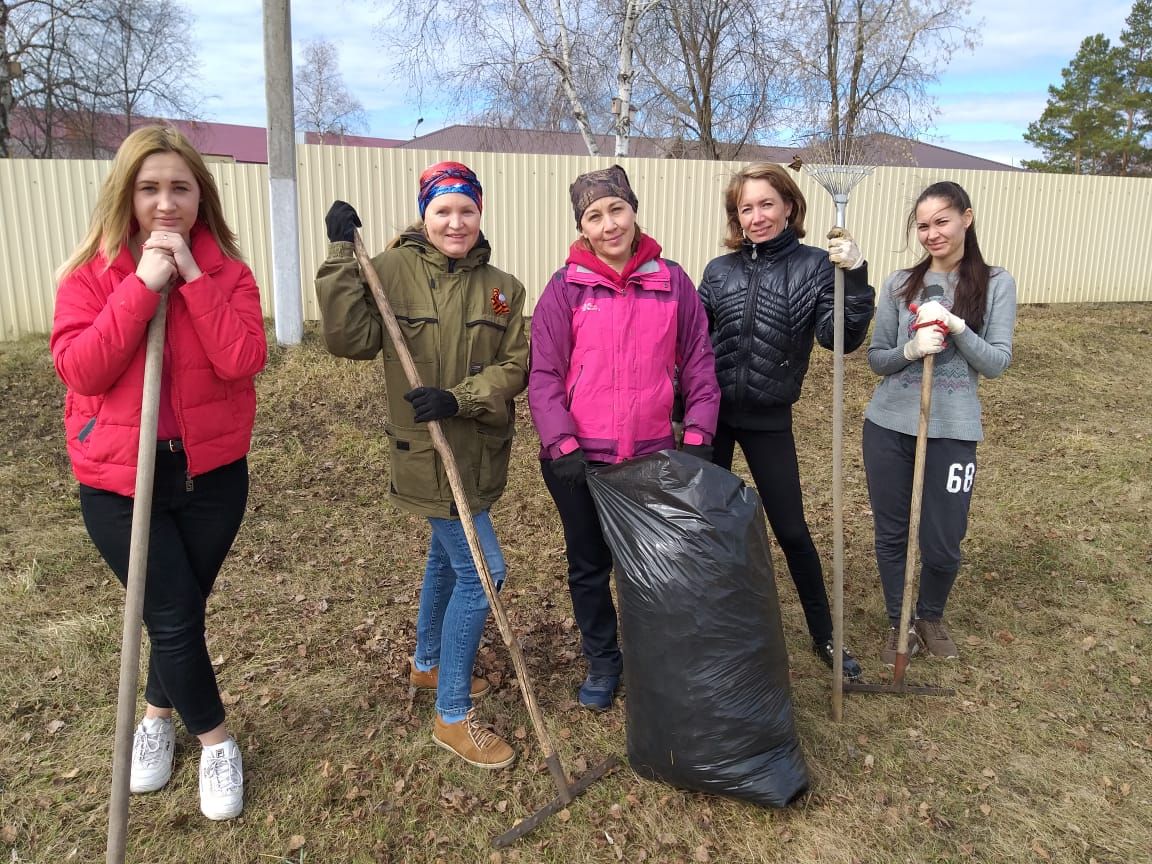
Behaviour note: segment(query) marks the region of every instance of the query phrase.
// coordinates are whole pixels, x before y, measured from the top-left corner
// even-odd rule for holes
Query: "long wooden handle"
[[[907,623],[910,619],[918,562],[919,540],[928,428],[931,407],[935,354],[928,354],[923,359],[923,363],[919,418],[914,461],[914,469],[908,528],[905,575],[899,626],[899,638],[893,680],[897,684],[902,683],[908,660],[908,630]]]
[[[530,683],[527,667],[490,574],[473,522],[471,511],[453,452],[444,435],[439,421],[434,420],[427,423],[434,447],[441,457],[470,551],[504,643],[508,647],[533,727],[560,796],[567,803],[571,798],[570,786],[547,731]],[[354,246],[356,259],[378,307],[384,324],[396,350],[410,387],[414,389],[423,386],[409,350],[359,232],[355,231]]]
[[[143,609],[146,580],[157,440],[156,436],[166,324],[168,293],[166,288],[161,294],[160,302],[148,327],[141,409],[140,434],[130,540],[129,563],[123,620],[121,654],[106,855],[106,864],[121,864],[125,860],[131,756],[137,691]]]
[[[833,406],[832,488],[833,504],[833,567],[834,581],[832,603],[833,631],[832,702],[832,719],[838,723],[843,718],[843,627],[844,559],[843,482],[843,413],[844,373],[844,321],[845,287],[843,269],[835,266],[834,282]]]

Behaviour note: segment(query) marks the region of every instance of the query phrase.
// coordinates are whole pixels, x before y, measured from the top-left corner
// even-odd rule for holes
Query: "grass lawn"
[[[174,778],[166,790],[131,801],[128,860],[135,862],[802,862],[880,864],[903,862],[1059,862],[1129,864],[1152,861],[1152,390],[1152,303],[1021,308],[1014,364],[1002,379],[982,384],[985,426],[965,560],[948,612],[960,661],[913,660],[909,679],[955,687],[955,698],[846,695],[844,722],[829,720],[829,679],[808,644],[794,589],[778,557],[777,574],[799,732],[814,782],[811,793],[787,811],[774,812],[641,780],[626,765],[623,705],[600,717],[577,708],[573,693],[584,672],[567,592],[561,528],[535,463],[538,443],[523,404],[508,493],[492,513],[510,566],[504,600],[522,643],[542,710],[569,772],[578,773],[608,753],[623,757],[623,766],[511,849],[492,853],[487,841],[554,797],[501,639],[490,623],[478,664],[495,688],[478,709],[521,752],[517,764],[496,773],[474,770],[431,743],[432,697],[409,699],[405,674],[428,535],[426,524],[389,506],[380,366],[331,359],[313,335],[294,350],[275,349],[260,388],[249,515],[209,603],[209,646],[246,766],[247,796],[244,817],[224,824],[204,821],[197,806],[198,745],[180,729]],[[123,592],[87,539],[63,445],[62,400],[43,337],[0,346],[0,858],[13,862],[103,861]],[[875,681],[886,623],[871,551],[871,522],[859,449],[861,415],[875,382],[861,351],[847,359],[845,636]],[[810,522],[831,580],[830,354],[817,349],[797,414],[796,431]]]

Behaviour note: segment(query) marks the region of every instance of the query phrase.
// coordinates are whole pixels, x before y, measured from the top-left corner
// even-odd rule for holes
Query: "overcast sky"
[[[1099,32],[1116,41],[1133,3],[1101,0],[1088,5],[1081,0],[973,0],[972,20],[983,20],[981,44],[972,52],[958,54],[933,88],[940,110],[932,143],[1013,164],[1037,154],[1021,137],[1030,122],[1038,118],[1046,105],[1048,85],[1060,83],[1060,71],[1070,62],[1083,38]],[[345,83],[368,111],[371,135],[410,139],[421,114],[420,135],[459,120],[406,99],[406,83],[393,77],[375,32],[388,4],[345,0],[295,0],[292,5],[293,38],[297,48],[310,39],[325,38],[338,46]],[[191,4],[205,95],[205,119],[249,125],[265,125],[262,28],[260,5],[229,0],[198,0]]]

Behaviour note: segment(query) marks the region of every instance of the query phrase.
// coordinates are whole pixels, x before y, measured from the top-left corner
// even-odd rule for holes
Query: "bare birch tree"
[[[712,159],[736,158],[745,144],[762,137],[767,130],[784,125],[791,113],[796,89],[795,75],[779,73],[787,64],[791,19],[787,2],[777,6],[772,18],[762,18],[760,10],[749,4],[735,4],[719,0],[666,0],[651,12],[638,45],[638,59],[644,73],[646,131]]]
[[[812,22],[807,36],[796,41],[791,61],[806,87],[807,129],[838,152],[848,152],[861,136],[880,131],[913,138],[931,127],[935,109],[926,87],[937,79],[937,70],[945,68],[956,50],[973,47],[977,32],[966,19],[972,0],[813,0],[797,20]]]
[[[413,82],[421,98],[430,89],[472,115],[512,119],[523,116],[526,121],[515,125],[527,126],[541,114],[531,106],[547,106],[546,116],[557,117],[558,99],[567,107],[558,129],[569,125],[580,133],[590,155],[600,154],[594,129],[612,127],[619,135],[628,131],[628,111],[623,112],[624,122],[608,120],[612,80],[608,71],[620,64],[621,44],[616,26],[628,19],[627,6],[639,11],[652,0],[624,0],[619,17],[608,14],[589,0],[483,0],[464,17],[457,6],[440,0],[402,0],[389,14],[393,25],[381,27],[388,42],[399,54],[398,68]],[[629,97],[632,76],[627,69],[624,80],[617,76],[616,93]]]
[[[315,40],[305,44],[302,64],[295,74],[295,123],[297,129],[317,132],[323,135],[345,135],[368,130],[368,124],[363,105],[348,90],[340,70],[339,53],[335,45],[326,40]]]
[[[140,116],[194,118],[198,110],[198,64],[191,38],[191,15],[175,0],[3,0],[0,28],[5,54],[0,58],[6,77],[0,78],[0,155],[10,155],[14,132],[10,119],[15,108],[24,109],[17,142],[28,155],[48,157],[63,155],[104,156],[115,149]]]

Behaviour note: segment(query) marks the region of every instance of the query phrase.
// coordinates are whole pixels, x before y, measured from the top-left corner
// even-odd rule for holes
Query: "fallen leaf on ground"
[[[287,851],[291,853],[300,849],[306,844],[306,838],[302,835],[292,835],[289,840]]]
[[[48,723],[46,728],[48,733],[52,735],[55,734],[65,727],[66,723],[62,720],[58,719],[54,719]]]

